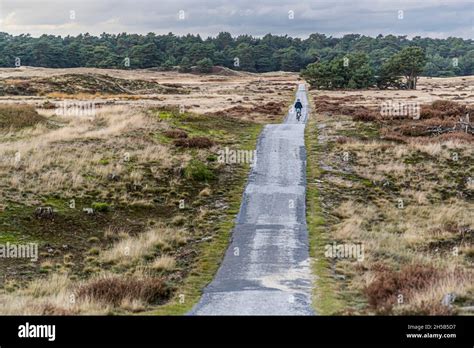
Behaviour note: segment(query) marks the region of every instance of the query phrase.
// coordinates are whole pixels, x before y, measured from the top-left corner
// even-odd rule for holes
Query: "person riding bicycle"
[[[296,108],[297,115],[298,120],[299,118],[298,116],[301,116],[301,111],[303,107],[302,103],[301,103],[300,99],[297,99],[297,101],[294,106],[295,110]]]

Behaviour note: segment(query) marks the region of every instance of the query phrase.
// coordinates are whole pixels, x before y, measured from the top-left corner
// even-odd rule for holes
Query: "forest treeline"
[[[203,38],[198,35],[177,36],[173,34],[161,35],[150,33],[146,35],[132,34],[110,34],[104,33],[99,36],[84,34],[63,37],[51,35],[36,37],[25,35],[14,36],[7,33],[0,33],[0,67],[12,67],[16,65],[57,68],[86,67],[135,69],[156,67],[167,70],[177,67],[186,72],[193,66],[201,67],[202,72],[208,71],[210,65],[220,65],[233,69],[253,72],[286,71],[298,71],[317,61],[324,63],[339,59],[349,54],[365,54],[372,69],[378,71],[388,59],[407,47],[414,46],[421,48],[424,52],[426,59],[421,75],[430,76],[457,76],[474,74],[474,40],[458,38],[437,39],[416,37],[409,39],[405,36],[381,35],[374,37],[352,34],[337,38],[320,34],[312,34],[305,39],[267,34],[259,39],[248,35],[233,36],[225,31],[215,37]]]

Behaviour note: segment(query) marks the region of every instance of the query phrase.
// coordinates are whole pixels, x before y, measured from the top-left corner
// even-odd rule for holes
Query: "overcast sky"
[[[16,34],[29,33],[35,37],[42,34],[71,35],[88,32],[92,34],[129,32],[130,33],[144,33],[153,32],[161,34],[172,32],[177,34],[198,33],[204,37],[214,36],[221,31],[227,31],[233,34],[247,34],[262,36],[268,33],[304,37],[316,32],[339,36],[349,33],[358,33],[373,36],[380,34],[388,34],[444,38],[450,36],[474,38],[474,0],[281,0],[81,0],[0,0],[0,31]]]

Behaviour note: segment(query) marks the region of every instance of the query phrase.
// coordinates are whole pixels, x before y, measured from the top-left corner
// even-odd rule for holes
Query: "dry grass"
[[[223,110],[230,109],[235,106],[242,106],[244,110],[235,112],[238,117],[266,122],[281,115],[271,110],[276,105],[281,105],[282,101],[286,102],[292,95],[294,86],[298,80],[298,74],[277,72],[261,74],[254,74],[242,72],[235,73],[231,76],[203,76],[191,74],[182,74],[175,72],[156,72],[148,70],[131,70],[86,68],[56,69],[22,67],[18,69],[0,69],[0,78],[57,78],[63,75],[80,74],[108,75],[113,78],[154,82],[159,81],[162,86],[172,86],[179,85],[182,89],[192,91],[188,94],[170,94],[165,90],[152,95],[142,94],[121,94],[109,95],[105,93],[79,93],[71,94],[54,92],[33,100],[26,99],[25,102],[42,104],[48,100],[56,101],[65,99],[84,100],[92,100],[98,104],[113,103],[120,101],[133,105],[184,107],[188,111],[204,114],[210,114],[217,113],[222,116]],[[263,110],[257,110],[255,105],[261,105],[263,99],[266,105]],[[16,101],[15,97],[11,97],[12,101]],[[2,100],[10,101],[8,97]]]
[[[415,314],[434,315],[453,314],[454,308],[444,305],[443,300],[447,294],[454,294],[458,297],[468,297],[470,292],[472,292],[474,279],[472,274],[460,268],[451,268],[443,271],[439,276],[433,279],[429,285],[412,293],[408,302],[395,309],[396,314]]]
[[[144,310],[147,305],[154,304],[166,300],[171,294],[172,290],[163,279],[145,275],[123,276],[106,273],[101,273],[88,280],[82,281],[72,281],[68,274],[53,274],[45,278],[37,279],[28,284],[26,288],[10,293],[4,292],[0,293],[0,312],[4,315],[65,315],[88,314],[105,314],[120,310],[130,311],[134,312]]]
[[[151,269],[159,271],[171,271],[175,269],[176,265],[176,261],[174,257],[166,255],[162,255],[154,260],[150,266]]]
[[[370,250],[376,250],[383,251],[385,245],[393,251],[401,251],[417,244],[424,244],[451,237],[462,229],[474,229],[474,217],[470,212],[470,204],[457,199],[453,199],[444,203],[437,204],[421,205],[416,204],[408,205],[401,209],[397,207],[397,202],[383,201],[378,202],[379,206],[356,204],[350,201],[346,201],[336,210],[336,214],[342,218],[342,222],[334,226],[333,235],[335,239],[356,241],[365,240],[366,247]],[[386,244],[385,240],[398,240],[395,245]],[[374,223],[377,219],[383,217],[383,222]]]
[[[31,127],[35,126],[39,124],[43,124],[46,120],[45,118],[41,116],[36,112],[35,108],[29,105],[0,105],[0,129],[2,131],[15,129],[15,130],[27,127]]]
[[[28,192],[30,196],[39,194],[46,195],[61,191],[68,197],[93,190],[111,178],[119,178],[123,192],[128,181],[133,183],[140,182],[144,174],[143,169],[126,169],[128,163],[140,166],[144,164],[153,165],[155,169],[165,170],[172,167],[176,160],[179,161],[179,156],[171,156],[169,147],[142,137],[125,137],[138,131],[152,131],[159,126],[141,112],[127,107],[100,108],[94,122],[81,117],[61,117],[60,122],[64,125],[56,129],[48,129],[40,125],[22,133],[14,141],[4,140],[0,149],[0,157],[11,158],[11,161],[0,163],[0,184],[7,185],[16,190],[7,194]],[[11,199],[18,201],[18,197],[12,196]],[[18,153],[21,160],[15,160]],[[116,190],[118,198],[121,190]],[[23,202],[28,197],[21,197]],[[15,171],[10,171],[13,166]]]
[[[117,307],[123,304],[128,307],[135,302],[151,304],[165,300],[171,295],[171,289],[165,284],[164,279],[147,277],[143,278],[114,276],[108,275],[103,275],[90,280],[85,284],[80,286],[77,291],[77,295],[79,299],[85,299],[86,301],[102,303]]]
[[[316,110],[323,111],[316,115],[316,124],[325,126],[319,130],[318,164],[329,168],[321,176],[321,199],[330,234],[330,240],[340,243],[361,243],[364,247],[364,260],[358,263],[349,259],[334,260],[333,270],[338,277],[337,286],[348,307],[342,313],[363,313],[443,315],[461,313],[463,306],[471,307],[474,302],[472,284],[474,274],[469,266],[472,259],[472,232],[474,228],[474,216],[472,212],[472,181],[470,174],[473,164],[472,134],[455,132],[441,135],[421,136],[429,126],[453,126],[468,108],[462,102],[426,102],[421,120],[405,119],[382,119],[374,113],[383,100],[404,100],[401,91],[377,93],[379,99],[373,98],[374,91],[359,91],[353,93],[329,92],[324,96],[315,94]],[[441,302],[449,292],[464,300],[451,306]],[[343,161],[340,154],[349,153],[350,161]],[[360,301],[367,301],[367,307],[361,309]],[[403,295],[403,303],[398,303],[398,295]]]
[[[95,314],[105,314],[111,310],[111,306],[89,300],[85,301],[77,300],[74,294],[76,284],[70,278],[68,274],[58,274],[54,273],[46,278],[40,278],[33,281],[25,288],[12,293],[8,293],[4,292],[0,293],[0,312],[4,315],[67,315],[84,313]]]
[[[468,156],[472,156],[474,153],[474,148],[471,146],[460,141],[456,139],[449,139],[445,141],[435,142],[425,142],[415,139],[407,143],[410,150],[418,150],[425,153],[429,154],[431,156],[437,156],[441,157],[445,159],[452,159],[452,153],[458,150]]]
[[[54,250],[49,261],[40,260],[41,277],[33,267],[26,274],[9,270],[6,275],[8,286],[0,290],[0,314],[103,314],[145,311],[167,299],[170,291],[166,281],[181,285],[193,271],[188,266],[200,256],[197,243],[184,244],[188,235],[198,238],[209,233],[204,227],[217,218],[209,208],[215,201],[204,197],[226,201],[229,187],[240,184],[230,180],[244,173],[223,171],[211,162],[212,146],[216,143],[247,143],[255,138],[253,133],[240,138],[241,131],[229,126],[242,123],[230,117],[266,122],[280,118],[283,114],[274,114],[272,110],[280,110],[293,96],[296,74],[217,76],[182,75],[171,73],[106,70],[111,76],[171,84],[164,88],[169,92],[177,80],[191,94],[121,95],[107,95],[99,93],[63,93],[68,86],[60,86],[61,91],[30,98],[3,96],[2,102],[9,105],[22,101],[45,121],[24,128],[4,129],[0,135],[0,194],[5,201],[0,207],[19,222],[15,227],[35,237],[38,231]],[[217,185],[215,192],[198,182],[193,188],[184,175],[192,160],[202,162],[224,183],[232,183],[223,190]],[[14,74],[45,78],[78,72],[100,74],[96,69],[53,70],[20,68]],[[189,228],[190,232],[156,225],[156,220],[165,221],[173,214],[181,198],[185,198],[186,207],[180,219],[173,219],[173,224]],[[54,220],[38,221],[29,213],[42,204],[55,208]],[[88,215],[81,208],[91,206],[92,202],[100,202],[111,207],[109,211]],[[69,115],[76,105],[91,105],[95,106],[95,115]],[[174,109],[184,107],[185,114],[164,117],[154,111]],[[76,200],[76,210],[67,209],[70,199]],[[66,115],[60,112],[59,105],[71,106]],[[198,114],[217,115],[215,120],[206,115],[201,124]],[[0,69],[0,75],[8,75],[12,70]],[[244,123],[253,132],[258,125]],[[68,232],[70,227],[78,234],[78,239]],[[187,139],[176,146],[173,140]],[[31,284],[27,282],[30,275],[36,278]],[[12,286],[11,279],[23,280]],[[214,127],[225,116],[225,122]],[[71,294],[76,300],[70,303]],[[192,204],[199,199],[200,205]]]
[[[103,252],[100,258],[106,262],[115,262],[130,263],[138,260],[153,253],[156,249],[165,250],[171,246],[185,243],[186,239],[182,230],[178,230],[162,226],[159,226],[135,236],[127,236],[116,243],[109,249]]]
[[[202,197],[207,197],[211,195],[212,191],[209,187],[207,187],[205,188],[199,192],[199,196]]]

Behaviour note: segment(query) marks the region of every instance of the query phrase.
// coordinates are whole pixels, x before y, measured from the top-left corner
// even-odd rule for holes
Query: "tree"
[[[304,79],[309,83],[312,88],[321,89],[332,89],[331,80],[331,75],[329,67],[329,63],[325,62],[317,62],[309,64],[305,69],[303,69],[300,75]]]
[[[382,89],[393,88],[399,88],[402,86],[401,79],[398,73],[394,73],[395,69],[392,65],[392,61],[390,60],[385,62],[379,70],[378,75],[376,78],[376,83],[378,88]]]
[[[460,59],[459,64],[462,70],[462,75],[466,76],[469,75],[473,75],[474,73],[474,50],[472,50],[468,52]]]
[[[169,71],[173,69],[176,64],[176,61],[174,57],[169,57],[161,66],[161,68],[166,71]]]
[[[286,49],[281,50],[281,63],[280,67],[282,71],[290,71],[294,72],[300,70],[300,56],[296,50],[295,48],[291,47]]]
[[[271,48],[265,44],[261,44],[256,46],[253,50],[254,62],[254,67],[257,72],[268,72],[276,70],[276,65],[274,61],[270,55],[269,57],[269,52],[271,52]]]
[[[240,43],[232,52],[233,57],[232,58],[235,63],[234,68],[247,71],[255,72],[255,59],[253,49],[248,43]]]
[[[186,73],[191,71],[191,63],[188,57],[186,56],[184,56],[181,61],[179,65],[179,72],[181,72]]]
[[[141,68],[147,68],[159,66],[163,63],[163,57],[158,50],[154,43],[148,43],[139,45],[133,47],[130,52],[131,64],[132,67]]]
[[[221,51],[228,47],[228,46],[232,45],[233,41],[233,39],[230,33],[226,32],[220,32],[215,39],[215,41],[217,49],[221,50]]]
[[[347,86],[353,89],[365,89],[370,87],[375,84],[375,78],[374,71],[368,63],[365,63],[360,66],[356,68],[352,74],[351,78],[349,82],[350,84],[352,80],[353,86]]]
[[[208,73],[212,72],[213,64],[212,60],[209,58],[205,58],[200,60],[197,62],[197,70],[202,73]]]
[[[111,67],[115,67],[117,61],[117,57],[113,54],[109,48],[105,46],[94,46],[96,47],[91,46],[89,49],[88,54],[89,57],[86,63],[86,66],[91,67],[106,68]]]
[[[416,89],[416,87],[419,75],[422,73],[426,63],[425,53],[422,48],[413,46],[405,48],[401,51],[390,58],[387,64],[388,74],[395,75],[399,75],[403,76],[406,80],[406,85],[408,89]]]
[[[177,36],[171,33],[160,35],[149,33],[145,35],[124,33],[116,34],[101,33],[98,37],[87,33],[65,37],[50,35],[35,37],[25,34],[15,36],[5,33],[0,33],[0,67],[13,67],[17,57],[21,59],[21,65],[61,68],[78,67],[98,67],[109,68],[124,67],[132,69],[164,66],[170,68],[169,59],[174,56],[178,64],[186,56],[190,67],[205,58],[211,59],[214,64],[251,72],[263,72],[280,70],[297,71],[316,61],[323,63],[337,60],[328,71],[339,72],[341,76],[330,81],[334,88],[340,84],[347,87],[352,77],[351,88],[370,83],[347,75],[347,69],[342,69],[340,61],[341,57],[362,53],[368,56],[369,66],[376,72],[378,85],[395,86],[402,84],[398,77],[407,79],[415,88],[417,76],[423,74],[427,76],[456,76],[473,74],[473,40],[457,38],[437,39],[415,37],[410,40],[403,36],[392,35],[372,37],[355,34],[346,35],[342,38],[328,37],[322,34],[312,34],[306,39],[295,38],[268,34],[261,38],[245,35],[234,37],[226,31],[214,37],[209,37],[204,40],[198,35]],[[403,71],[408,62],[413,62],[415,71]],[[420,49],[426,53],[426,62],[420,71],[423,61]],[[367,66],[355,75],[367,76]],[[391,57],[399,53],[397,60]]]
[[[301,75],[313,88],[324,89],[338,89],[342,88],[357,89],[369,88],[375,84],[374,70],[370,67],[367,54],[357,53],[334,59],[328,62],[318,62],[310,64],[302,71]]]

